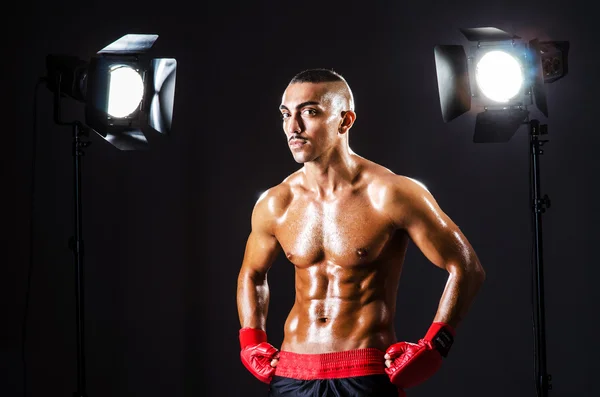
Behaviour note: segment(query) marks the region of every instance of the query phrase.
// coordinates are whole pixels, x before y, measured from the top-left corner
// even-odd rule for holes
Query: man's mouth
[[[306,140],[302,139],[295,138],[290,140],[289,145],[291,148],[300,147],[306,143]]]

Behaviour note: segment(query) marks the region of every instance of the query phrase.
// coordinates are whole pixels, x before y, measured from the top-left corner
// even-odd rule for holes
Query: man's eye
[[[312,115],[316,115],[316,111],[313,109],[307,109],[303,110],[304,115],[305,114]]]
[[[289,113],[282,113],[281,116],[282,119],[285,119],[289,117],[290,116]]]

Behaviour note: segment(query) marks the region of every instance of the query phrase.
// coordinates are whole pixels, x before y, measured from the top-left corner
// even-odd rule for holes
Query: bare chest
[[[276,231],[277,237],[288,259],[298,267],[305,267],[318,263],[326,262],[344,266],[349,266],[372,262],[378,258],[392,234],[392,228],[386,216],[375,208],[370,201],[364,198],[357,197],[337,200],[333,202],[320,202],[313,200],[294,200],[280,219]]]

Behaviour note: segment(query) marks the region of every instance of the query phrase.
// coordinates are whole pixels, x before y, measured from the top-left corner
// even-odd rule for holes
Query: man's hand
[[[446,356],[453,342],[454,330],[449,325],[437,322],[432,324],[425,337],[416,344],[407,342],[400,342],[390,346],[384,355],[386,367],[385,371],[388,375],[392,383],[401,388],[407,388],[419,385],[431,377],[440,368],[442,361],[442,355]]]
[[[274,373],[278,360],[278,350],[270,344],[266,342],[266,334],[263,330],[250,328],[241,328],[240,333],[241,354],[240,354],[242,363],[256,378],[265,383],[269,384]]]

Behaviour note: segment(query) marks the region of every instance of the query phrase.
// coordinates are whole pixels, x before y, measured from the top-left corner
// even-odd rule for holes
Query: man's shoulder
[[[412,177],[396,173],[380,164],[367,160],[364,169],[365,176],[369,184],[392,191],[403,192],[401,191],[428,190],[423,183]]]
[[[425,184],[413,177],[396,173],[385,167],[376,163],[370,161],[366,164],[364,172],[365,180],[368,186],[368,191],[370,195],[384,206],[388,204],[404,202],[409,202],[429,194],[429,191]]]
[[[269,214],[277,216],[281,215],[285,210],[291,201],[293,196],[293,187],[298,184],[298,172],[295,172],[287,177],[278,184],[271,187],[264,191],[260,196],[255,205],[255,210],[265,215]]]

